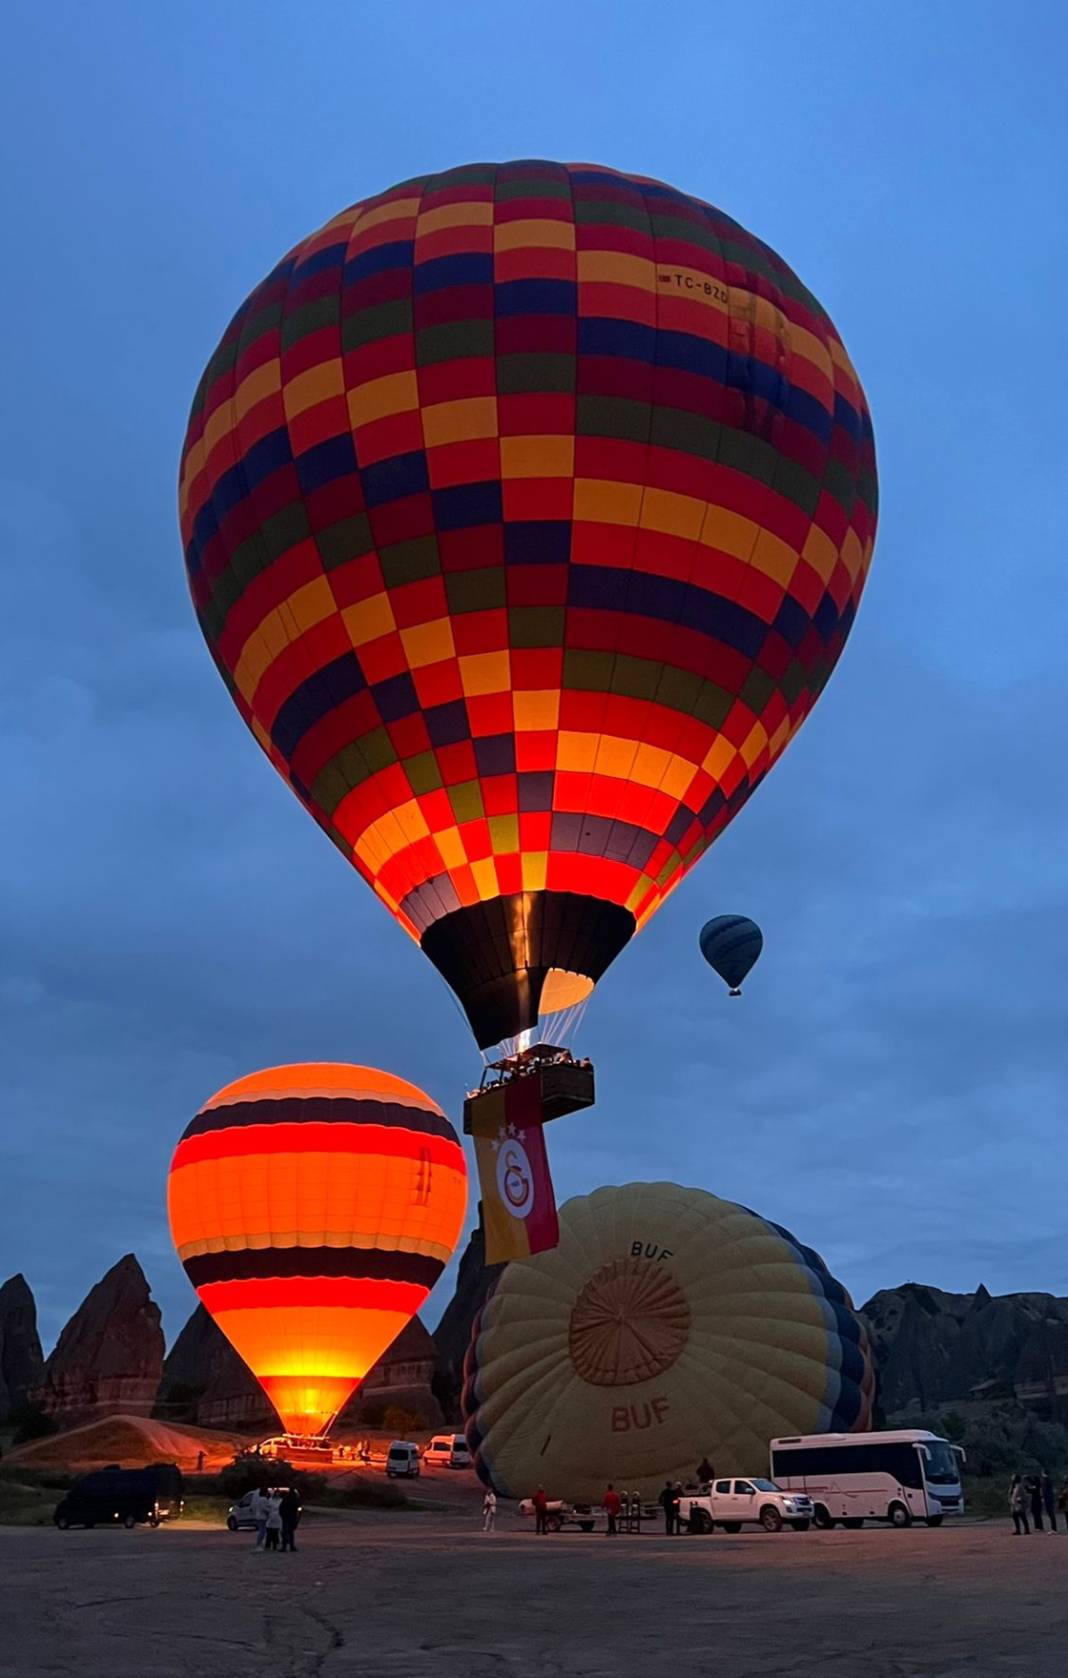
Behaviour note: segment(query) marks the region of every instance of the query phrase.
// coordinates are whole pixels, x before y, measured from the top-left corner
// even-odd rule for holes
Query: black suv
[[[142,1522],[156,1527],[163,1520],[179,1516],[183,1510],[182,1475],[175,1464],[157,1464],[143,1468],[125,1470],[116,1464],[87,1475],[75,1483],[55,1509],[53,1520],[62,1531],[76,1524],[85,1527],[120,1524],[129,1529]]]

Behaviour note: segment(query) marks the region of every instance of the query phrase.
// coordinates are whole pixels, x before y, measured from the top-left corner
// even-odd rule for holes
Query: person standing
[[[273,1490],[267,1498],[267,1510],[265,1522],[265,1550],[277,1551],[282,1530],[281,1499]]]
[[[696,1474],[698,1483],[702,1488],[713,1480],[714,1476],[714,1468],[706,1454],[697,1468]]]
[[[295,1534],[301,1513],[301,1504],[299,1495],[295,1487],[289,1486],[282,1494],[280,1501],[281,1531],[281,1550],[295,1552]]]
[[[1009,1506],[1014,1526],[1014,1535],[1030,1534],[1027,1514],[1027,1500],[1026,1491],[1021,1477],[1018,1473],[1013,1476],[1009,1491]]]
[[[497,1500],[496,1495],[492,1488],[487,1488],[484,1495],[483,1504],[483,1516],[482,1531],[491,1533],[495,1528],[495,1521],[497,1506]]]
[[[537,1535],[545,1534],[547,1530],[546,1520],[548,1501],[543,1486],[539,1485],[532,1500],[535,1516],[535,1531]]]
[[[602,1502],[607,1518],[606,1535],[618,1535],[618,1519],[621,1508],[621,1499],[613,1484],[609,1483],[604,1494]]]
[[[1040,1477],[1036,1474],[1029,1477],[1028,1483],[1031,1515],[1035,1532],[1043,1532],[1043,1507]]]
[[[658,1500],[664,1512],[665,1526],[665,1535],[674,1535],[677,1507],[674,1490],[670,1481],[666,1481]]]
[[[1056,1512],[1056,1500],[1054,1486],[1048,1470],[1043,1469],[1039,1483],[1043,1508],[1049,1522],[1049,1529],[1051,1533],[1056,1533],[1057,1529]]]
[[[266,1488],[261,1488],[252,1492],[249,1501],[249,1513],[256,1523],[255,1528],[256,1534],[254,1548],[259,1549],[264,1548],[265,1542],[267,1511],[267,1495]]]
[[[672,1507],[674,1532],[676,1536],[682,1533],[681,1512],[681,1503],[683,1495],[683,1487],[681,1481],[676,1481],[673,1490],[673,1502]]]

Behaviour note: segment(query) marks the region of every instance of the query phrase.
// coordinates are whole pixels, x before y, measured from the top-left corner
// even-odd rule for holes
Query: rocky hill
[[[1049,1294],[1015,1294],[994,1297],[981,1285],[974,1294],[953,1294],[925,1285],[909,1283],[899,1288],[880,1291],[863,1307],[879,1371],[880,1404],[885,1413],[927,1412],[952,1402],[1014,1402],[1033,1409],[1049,1420],[1068,1421],[1068,1301]]]
[[[148,1284],[137,1258],[130,1253],[119,1260],[92,1289],[63,1330],[54,1350],[45,1363],[40,1381],[30,1394],[30,1402],[46,1415],[69,1424],[109,1414],[149,1414],[161,1379],[164,1345],[160,1310],[151,1298]]]
[[[1068,1467],[1068,1300],[1037,1292],[994,1297],[982,1286],[973,1294],[954,1294],[923,1284],[880,1291],[863,1308],[879,1372],[879,1420],[935,1426],[961,1440],[979,1471],[1015,1466],[1026,1458]],[[160,1317],[137,1259],[127,1254],[96,1284],[64,1329],[51,1356],[42,1363],[33,1296],[23,1276],[14,1276],[0,1287],[0,1421],[29,1404],[65,1426],[112,1414],[150,1414],[169,1422],[247,1433],[273,1430],[278,1421],[254,1378],[201,1306],[194,1310],[164,1361]],[[456,1289],[432,1338],[417,1317],[377,1364],[339,1420],[341,1428],[377,1427],[390,1409],[434,1426],[455,1419],[470,1328],[500,1268],[485,1266],[481,1230],[476,1228],[459,1266]]]
[[[43,1369],[42,1349],[36,1326],[36,1307],[32,1292],[22,1274],[16,1274],[0,1286],[0,1422],[27,1405],[31,1391],[40,1383]]]

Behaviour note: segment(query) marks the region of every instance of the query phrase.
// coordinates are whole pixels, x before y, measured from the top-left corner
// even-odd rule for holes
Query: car
[[[739,1532],[744,1524],[759,1524],[765,1531],[778,1532],[785,1526],[797,1531],[806,1531],[811,1524],[814,1512],[812,1500],[804,1494],[783,1491],[773,1480],[757,1477],[716,1479],[705,1492],[682,1495],[679,1509],[680,1524],[695,1533],[711,1533],[717,1525],[727,1532]]]
[[[252,1501],[257,1495],[257,1491],[253,1489],[230,1506],[227,1516],[226,1525],[230,1532],[255,1530],[258,1524],[256,1517],[252,1512]],[[284,1486],[270,1487],[272,1492],[281,1495],[290,1488]]]
[[[471,1454],[464,1434],[450,1433],[432,1437],[423,1454],[423,1462],[430,1464],[436,1463],[449,1468],[468,1468],[472,1466]]]
[[[76,1481],[54,1510],[53,1519],[58,1529],[66,1530],[73,1526],[122,1525],[129,1530],[139,1524],[159,1526],[162,1521],[180,1516],[184,1507],[182,1476],[176,1464],[156,1464],[136,1469],[124,1469],[115,1464],[89,1474]]]
[[[393,1440],[387,1452],[385,1470],[387,1477],[420,1477],[420,1454],[418,1446],[408,1441]]]

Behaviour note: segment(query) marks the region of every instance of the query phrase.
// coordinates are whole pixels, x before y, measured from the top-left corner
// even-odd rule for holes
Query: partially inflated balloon
[[[484,1048],[581,999],[742,806],[814,706],[846,642],[865,580],[875,537],[876,481],[871,419],[853,367],[827,314],[778,255],[719,210],[663,184],[598,167],[536,161],[468,167],[407,182],[346,209],[290,252],[238,309],[196,391],[181,467],[180,510],[189,577],[201,628],[241,715],[306,807],[454,988]]]
[[[169,1169],[168,1200],[172,1236],[187,1274],[206,1308],[263,1386],[287,1430],[303,1434],[321,1433],[374,1363],[421,1306],[456,1245],[466,1206],[466,1166],[455,1130],[430,1098],[400,1078],[364,1066],[309,1064],[272,1068],[235,1081],[208,1101],[184,1132]]]
[[[705,960],[729,987],[731,995],[739,995],[742,983],[760,956],[763,946],[763,935],[758,925],[746,916],[724,915],[712,919],[704,925],[699,936],[699,945]]]
[[[766,1473],[769,1440],[776,1436],[862,1429],[869,1424],[875,1378],[865,1334],[846,1294],[815,1253],[755,1213],[700,1190],[655,1182],[600,1189],[561,1208],[559,1248],[505,1268],[473,1328],[463,1396],[467,1432],[481,1475],[503,1495],[526,1496],[540,1483],[551,1496],[598,1500],[607,1482],[653,1496],[667,1479],[691,1480],[698,1462],[710,1456],[717,1473]]]

